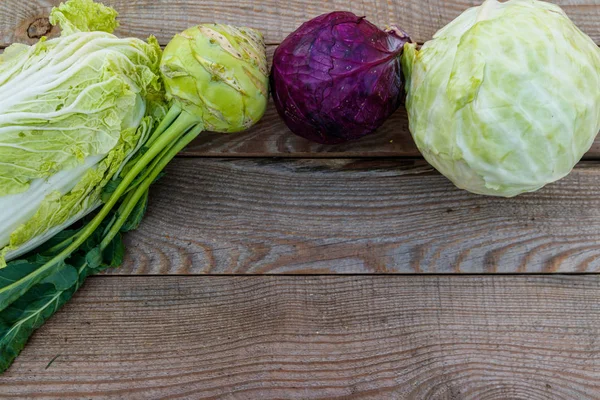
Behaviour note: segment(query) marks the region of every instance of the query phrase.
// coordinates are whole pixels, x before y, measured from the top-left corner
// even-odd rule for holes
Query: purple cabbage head
[[[395,27],[385,32],[363,18],[348,12],[332,12],[312,19],[288,36],[275,51],[271,76],[271,85],[276,108],[288,126],[295,134],[318,143],[332,144],[360,138],[376,130],[400,105],[403,94],[403,79],[401,69],[401,56],[404,44],[410,40],[405,33]]]

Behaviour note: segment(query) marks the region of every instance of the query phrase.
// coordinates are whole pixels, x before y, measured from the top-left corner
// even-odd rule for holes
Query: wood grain
[[[181,154],[185,156],[220,157],[304,157],[319,158],[350,157],[422,157],[410,134],[406,110],[402,107],[388,119],[380,129],[373,134],[356,141],[335,145],[322,145],[311,142],[293,134],[278,115],[271,101],[266,113],[259,123],[246,132],[231,134],[225,134],[210,132],[204,132],[189,146]],[[600,159],[600,137],[598,137],[583,158],[589,160]]]
[[[248,131],[232,134],[226,134],[211,132],[204,132],[179,154],[190,157],[278,157],[315,158],[402,157],[417,158],[422,157],[410,135],[406,110],[402,107],[386,121],[382,127],[375,133],[356,141],[335,145],[323,145],[311,142],[293,134],[278,115],[271,101],[263,119]],[[587,160],[593,160],[600,159],[600,137],[598,137],[583,158]]]
[[[10,370],[0,378],[0,398],[47,399],[156,399],[416,399],[467,400],[524,399],[532,400],[597,399],[600,395],[600,276],[511,277],[423,277],[355,277],[100,277],[90,279],[76,298],[37,332]]]
[[[409,131],[406,111],[403,107],[393,114],[376,133],[352,142],[336,145],[323,145],[311,142],[293,134],[278,115],[274,105],[270,102],[266,114],[258,124],[246,132],[231,134],[224,134],[209,132],[202,133],[182,154],[187,156],[248,157],[392,157],[421,157]],[[597,145],[587,157],[600,156],[600,139]]]
[[[302,23],[320,14],[337,10],[348,10],[367,17],[370,21],[382,27],[391,24],[398,25],[410,34],[414,40],[421,43],[431,38],[436,31],[452,20],[468,7],[481,4],[480,0],[362,0],[350,2],[343,0],[331,0],[324,2],[308,0],[294,0],[283,2],[272,0],[253,1],[213,0],[204,1],[188,0],[103,0],[105,4],[112,6],[120,13],[121,26],[118,31],[118,35],[145,37],[151,34],[156,35],[161,43],[166,44],[173,35],[191,26],[204,22],[218,22],[249,26],[260,29],[264,33],[267,43],[278,44]],[[41,18],[46,18],[53,6],[59,4],[61,0],[3,0],[0,4],[0,44],[5,46],[14,42],[32,42],[40,31],[37,27],[30,29],[30,25]],[[553,3],[559,4],[579,27],[600,44],[600,8],[595,0],[554,0]],[[58,33],[54,30],[50,34]]]
[[[584,162],[568,177],[538,192],[508,199],[479,196],[459,190],[425,163],[419,160],[295,159],[236,159],[180,158],[173,161],[166,175],[153,188],[148,212],[139,230],[126,236],[127,258],[124,266],[111,272],[116,274],[210,274],[399,273],[490,273],[599,272],[600,262],[600,163]]]

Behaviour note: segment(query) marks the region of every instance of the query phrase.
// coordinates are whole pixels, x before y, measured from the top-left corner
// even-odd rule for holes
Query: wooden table
[[[508,200],[471,195],[455,188],[421,159],[408,133],[406,113],[399,110],[377,134],[354,143],[335,146],[313,145],[289,133],[272,108],[251,132],[233,135],[205,134],[168,167],[168,175],[155,185],[146,219],[138,231],[127,236],[128,255],[124,266],[103,276],[92,277],[70,303],[37,332],[10,370],[0,377],[0,398],[70,398],[381,399],[600,399],[600,275],[600,227],[600,140],[569,177],[536,193]],[[146,37],[152,32],[165,45],[173,34],[197,23],[213,21],[248,25],[264,31],[270,55],[278,43],[302,22],[325,11],[349,9],[382,26],[395,22],[422,43],[467,7],[479,3],[473,0],[251,1],[215,0],[110,0],[122,17],[118,35]],[[1,0],[0,5],[0,45],[34,42],[39,35],[58,33],[47,22],[48,11],[60,0]],[[600,3],[596,0],[559,0],[560,4],[583,31],[600,43]]]

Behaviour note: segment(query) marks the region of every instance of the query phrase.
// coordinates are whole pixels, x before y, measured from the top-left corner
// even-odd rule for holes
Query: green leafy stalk
[[[176,154],[180,151],[196,137],[201,133],[203,129],[201,125],[197,125],[181,138],[177,142],[164,156],[160,158],[158,163],[151,171],[145,179],[132,194],[130,201],[123,203],[124,207],[119,211],[117,220],[105,237],[101,243],[101,247],[104,248],[118,232],[126,221],[138,202],[147,191],[149,186],[158,176]]]

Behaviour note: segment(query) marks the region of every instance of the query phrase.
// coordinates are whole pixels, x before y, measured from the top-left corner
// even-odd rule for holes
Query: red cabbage
[[[403,80],[400,60],[404,44],[410,40],[407,34],[396,28],[383,31],[365,19],[348,12],[332,12],[312,19],[288,36],[275,51],[271,76],[271,85],[276,108],[288,126],[295,134],[318,143],[332,144],[360,138],[376,130],[400,106],[403,95]]]

